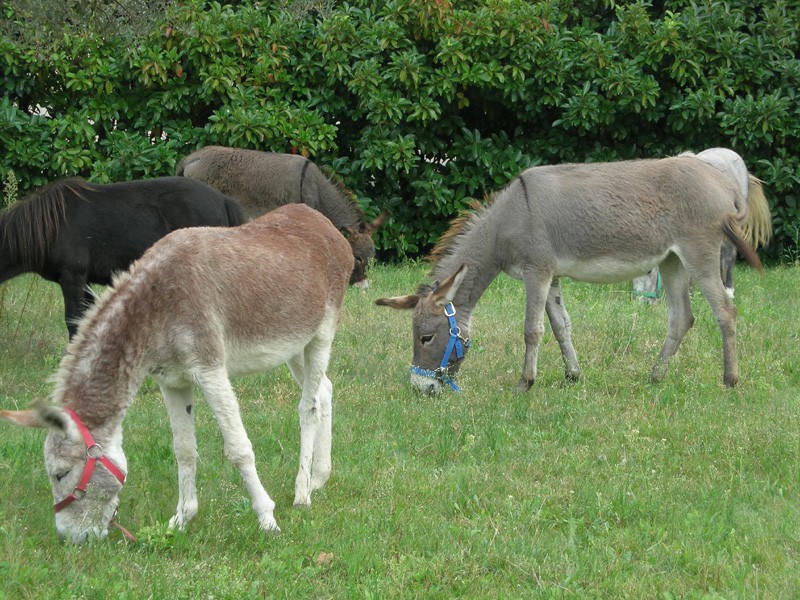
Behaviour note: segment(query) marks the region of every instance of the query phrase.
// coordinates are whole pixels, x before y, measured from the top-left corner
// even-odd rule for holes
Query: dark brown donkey
[[[245,222],[238,202],[202,183],[175,176],[106,184],[93,184],[78,178],[60,180],[19,202],[0,215],[0,283],[23,273],[34,272],[60,285],[64,300],[65,320],[70,337],[74,336],[85,310],[95,300],[88,283],[110,284],[114,273],[125,270],[155,242],[168,233],[180,228],[200,226],[235,226]]]

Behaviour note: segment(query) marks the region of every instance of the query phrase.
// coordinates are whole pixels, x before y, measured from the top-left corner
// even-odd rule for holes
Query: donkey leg
[[[255,467],[255,458],[251,443],[244,428],[237,400],[224,368],[219,368],[212,371],[201,373],[198,377],[198,382],[209,404],[220,427],[224,442],[224,449],[227,459],[238,468],[250,495],[253,508],[258,517],[260,527],[266,531],[280,532],[274,516],[275,503],[268,494],[261,483]]]
[[[169,414],[173,435],[173,446],[178,468],[178,502],[175,515],[170,519],[169,526],[183,530],[188,522],[197,514],[198,506],[196,487],[196,466],[198,457],[195,433],[193,410],[194,394],[192,386],[172,387],[163,383],[159,383]]]
[[[537,375],[538,350],[544,331],[544,314],[551,281],[550,277],[542,277],[529,269],[524,271],[523,276],[526,292],[526,310],[524,330],[525,352],[523,371],[521,378],[518,384],[518,390],[522,393],[526,392],[533,384]]]
[[[726,238],[722,243],[720,261],[720,266],[721,276],[726,293],[730,299],[734,299],[734,269],[737,256],[737,252],[736,248],[731,241]]]
[[[64,302],[65,320],[70,339],[72,339],[76,333],[81,319],[86,309],[85,290],[87,283],[86,278],[78,275],[70,274],[62,274],[59,280],[59,284],[61,288]]]
[[[319,388],[319,408],[320,422],[314,444],[313,454],[311,488],[312,491],[322,488],[328,482],[332,469],[331,451],[332,447],[332,406],[333,388],[332,383],[328,377],[324,376]]]
[[[670,358],[677,352],[681,343],[689,329],[693,326],[694,320],[691,308],[691,301],[689,293],[689,275],[677,256],[671,254],[659,267],[665,291],[668,310],[668,318],[667,335],[657,360],[651,372],[651,379],[655,382],[660,381],[664,376],[667,370]]]
[[[300,445],[299,468],[295,484],[294,506],[308,506],[311,502],[311,491],[323,485],[329,477],[331,466],[332,386],[324,383],[331,350],[332,335],[313,339],[304,349],[302,394],[298,409],[300,428]]]
[[[717,274],[709,272],[697,278],[697,283],[709,304],[721,331],[723,350],[723,382],[726,387],[734,387],[738,382],[738,368],[735,344],[737,310],[731,299],[727,294]]]
[[[332,384],[327,376],[323,376],[316,397],[316,412],[319,418],[316,435],[314,439],[311,469],[310,492],[323,487],[329,478],[332,468],[331,454],[332,440],[332,399],[333,389]],[[289,367],[295,379],[302,388],[303,382],[303,362],[299,357],[289,362]]]
[[[578,379],[580,371],[576,352],[571,339],[571,321],[564,304],[559,280],[555,278],[550,287],[546,303],[546,312],[555,337],[559,343],[565,367],[565,376],[567,380],[574,381]]]

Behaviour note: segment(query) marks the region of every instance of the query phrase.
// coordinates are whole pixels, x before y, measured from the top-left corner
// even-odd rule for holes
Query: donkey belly
[[[600,256],[581,259],[572,259],[566,258],[558,260],[555,273],[556,277],[565,276],[580,281],[591,283],[613,283],[627,281],[635,277],[645,274],[658,265],[665,259],[669,251],[659,255],[653,256],[624,258],[613,256]]]
[[[246,348],[237,347],[228,349],[228,355],[226,359],[226,365],[228,372],[231,377],[241,376],[270,370],[285,363],[291,358],[302,353],[309,341],[308,337],[276,340]]]

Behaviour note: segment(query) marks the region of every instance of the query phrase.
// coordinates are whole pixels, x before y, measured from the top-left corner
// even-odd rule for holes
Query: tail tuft
[[[755,268],[761,273],[763,273],[763,266],[756,252],[744,238],[744,235],[737,221],[737,216],[731,213],[722,223],[724,233],[751,266]]]

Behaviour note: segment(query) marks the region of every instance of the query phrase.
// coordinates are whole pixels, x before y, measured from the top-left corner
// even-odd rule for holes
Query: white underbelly
[[[230,377],[236,377],[271,370],[285,363],[290,358],[302,353],[309,339],[304,337],[293,339],[275,340],[261,346],[245,348],[229,348],[226,360],[226,366]]]
[[[659,265],[669,253],[665,251],[663,255],[638,258],[634,260],[622,260],[616,257],[601,257],[579,260],[562,259],[557,264],[555,277],[565,276],[580,281],[591,283],[612,283],[626,281],[642,275]]]
[[[591,283],[612,283],[626,281],[642,275],[659,265],[673,249],[669,249],[662,254],[640,257],[624,260],[618,257],[593,257],[580,259],[564,258],[557,260],[553,277],[567,277],[579,281]],[[521,280],[523,276],[523,268],[521,264],[508,265],[504,270],[510,277]]]

